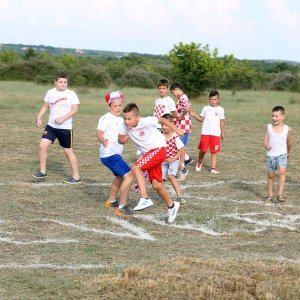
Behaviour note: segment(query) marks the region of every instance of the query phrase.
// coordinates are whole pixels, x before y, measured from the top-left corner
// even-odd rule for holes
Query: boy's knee
[[[160,182],[156,180],[155,180],[153,181],[152,182],[152,186],[155,191],[158,191],[162,186],[162,182]]]
[[[136,165],[133,165],[132,170],[134,173],[138,172],[140,169],[141,168]]]
[[[273,172],[269,172],[268,175],[269,180],[270,179],[274,179],[275,175],[275,173]]]

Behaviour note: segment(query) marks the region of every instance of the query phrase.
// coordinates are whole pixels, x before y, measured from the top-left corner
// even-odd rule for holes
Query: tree
[[[215,48],[211,54],[211,52],[208,45],[202,46],[193,42],[189,44],[178,43],[169,53],[169,60],[173,66],[174,76],[176,80],[180,81],[187,93],[191,96],[197,96],[209,88],[217,88],[223,75],[224,68],[223,67],[223,61],[217,58],[218,51]]]

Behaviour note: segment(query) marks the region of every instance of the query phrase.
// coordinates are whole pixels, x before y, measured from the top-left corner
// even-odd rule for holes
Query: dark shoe
[[[283,195],[279,195],[277,198],[278,201],[281,202],[285,202],[286,201]]]
[[[76,179],[72,177],[73,178],[70,178],[66,180],[63,181],[63,183],[70,184],[78,184],[82,182],[81,179]]]
[[[108,199],[105,203],[106,208],[117,208],[119,205],[119,201],[116,201],[118,200],[112,202],[109,200]]]
[[[193,163],[193,159],[190,157],[189,159],[184,161],[185,167],[192,163]]]
[[[39,171],[34,174],[32,176],[37,179],[43,179],[47,177],[47,173],[45,174],[40,171]]]
[[[121,208],[116,208],[115,213],[116,216],[129,216],[133,215],[133,212],[129,210],[129,209],[127,205],[126,205]]]

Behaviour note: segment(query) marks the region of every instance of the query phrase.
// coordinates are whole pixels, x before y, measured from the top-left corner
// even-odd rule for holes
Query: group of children
[[[191,103],[179,83],[173,83],[170,87],[170,91],[177,100],[176,104],[168,94],[169,90],[169,83],[167,79],[161,79],[157,86],[160,97],[155,101],[154,116],[141,117],[138,106],[134,103],[128,103],[122,111],[124,99],[123,93],[117,91],[107,94],[105,99],[110,110],[99,119],[96,136],[100,144],[100,158],[102,163],[111,170],[115,177],[111,186],[109,198],[104,205],[108,208],[115,208],[116,215],[133,215],[127,204],[127,199],[132,183],[136,180],[140,197],[138,204],[133,208],[134,212],[153,206],[153,201],[149,198],[147,193],[145,176],[168,207],[168,223],[172,223],[176,218],[180,205],[185,203],[181,193],[179,181],[185,179],[188,173],[187,166],[194,161],[186,152],[191,129],[191,116],[203,123],[200,140],[198,147],[199,153],[196,169],[197,172],[201,171],[203,159],[209,148],[211,155],[211,174],[218,174],[217,164],[217,154],[220,150],[220,142],[224,140],[224,109],[218,105],[219,95],[218,91],[211,91],[209,95],[209,105],[204,107],[199,116],[191,108]],[[42,117],[49,107],[50,109],[49,120],[41,139],[39,147],[40,165],[40,170],[32,176],[40,180],[47,176],[46,165],[48,147],[57,138],[69,161],[72,171],[72,177],[63,182],[69,184],[76,184],[81,182],[76,157],[72,149],[73,134],[72,129],[72,116],[77,112],[79,103],[76,93],[67,88],[68,78],[66,72],[58,72],[55,81],[55,88],[48,91],[44,99],[44,104],[38,114],[37,123],[38,127],[42,128]],[[280,175],[278,201],[285,201],[283,194],[285,179],[285,171],[291,147],[291,130],[288,126],[283,124],[284,116],[284,108],[278,106],[273,109],[272,116],[273,124],[269,124],[267,133],[264,140],[264,145],[267,151],[268,161],[268,189],[269,193],[265,200],[272,200],[272,194],[275,171],[278,166]],[[131,168],[122,157],[123,147],[130,140],[134,143],[139,157]],[[172,200],[166,190],[164,183],[168,178],[173,186],[177,196],[175,201]]]

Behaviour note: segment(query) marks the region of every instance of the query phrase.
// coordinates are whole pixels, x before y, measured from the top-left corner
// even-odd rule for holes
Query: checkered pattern
[[[169,158],[173,157],[178,153],[178,149],[176,145],[176,139],[179,138],[178,136],[174,135],[175,136],[170,137],[172,138],[166,139],[166,159]]]
[[[159,104],[155,106],[154,113],[155,117],[159,117],[158,118],[163,116],[166,112],[166,105],[162,104]]]
[[[160,152],[161,148],[157,148],[152,151],[150,151],[144,155],[135,163],[138,167],[142,168],[145,165],[150,162],[153,157]]]
[[[184,133],[190,133],[191,131],[192,126],[191,125],[191,120],[189,114],[187,113],[181,121],[180,119],[180,123],[176,118],[174,122],[176,126],[184,131]],[[180,116],[186,109],[191,107],[191,103],[188,98],[184,93],[179,99],[176,104],[177,114]]]

